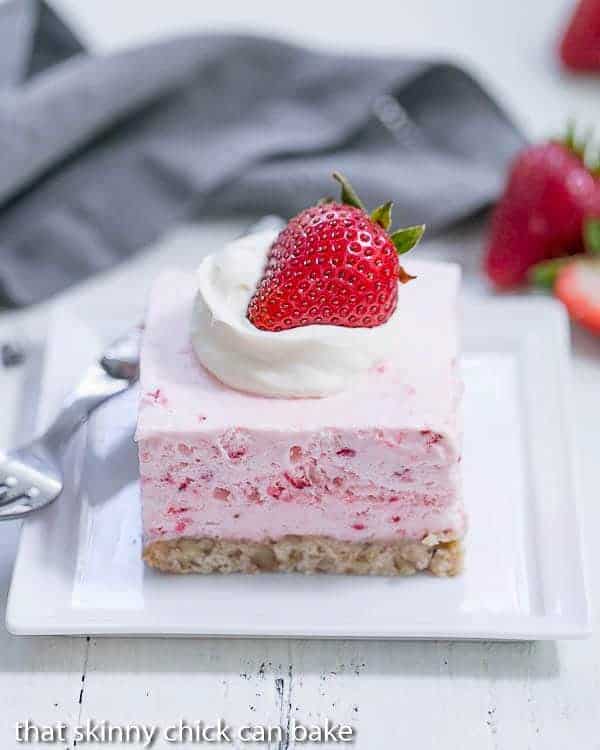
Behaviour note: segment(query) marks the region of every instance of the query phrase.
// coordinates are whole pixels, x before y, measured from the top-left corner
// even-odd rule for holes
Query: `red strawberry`
[[[583,159],[585,144],[577,143],[571,131],[565,143],[551,142],[527,148],[518,155],[512,166],[504,193],[494,211],[485,261],[485,269],[490,279],[499,287],[510,287],[525,280],[528,268],[543,260],[582,251],[582,226],[587,215],[600,216],[600,188],[597,178],[586,166]]]
[[[560,45],[559,51],[562,61],[566,67],[576,71],[591,71],[600,70],[600,0],[580,0],[571,19]]]
[[[412,279],[400,266],[397,256],[415,246],[423,234],[424,226],[414,226],[388,234],[391,221],[391,203],[386,203],[369,215],[350,184],[336,172],[334,176],[342,185],[342,202],[324,202],[303,211],[291,220],[278,236],[270,249],[264,274],[248,307],[248,318],[258,328],[269,331],[279,331],[312,324],[329,324],[350,327],[374,327],[386,322],[394,312],[397,304],[399,281],[403,283]]]
[[[600,259],[586,258],[569,263],[559,271],[554,288],[555,294],[565,305],[572,319],[596,334],[600,336]]]

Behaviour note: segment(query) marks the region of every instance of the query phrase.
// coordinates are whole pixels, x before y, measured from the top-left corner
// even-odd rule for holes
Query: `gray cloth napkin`
[[[407,59],[324,54],[266,38],[201,33],[104,56],[86,54],[79,40],[48,6],[35,0],[16,0],[0,6],[0,304],[15,306],[37,302],[79,280],[123,260],[180,220],[209,215],[278,213],[288,217],[336,188],[329,178],[333,168],[346,172],[370,206],[393,198],[396,225],[425,222],[436,230],[478,211],[498,194],[507,161],[523,143],[523,137],[489,96],[468,74],[453,65]]]

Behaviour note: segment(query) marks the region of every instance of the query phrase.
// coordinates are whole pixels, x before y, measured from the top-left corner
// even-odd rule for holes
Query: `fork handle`
[[[91,367],[84,379],[77,388],[68,398],[60,412],[42,436],[37,441],[42,442],[47,450],[56,456],[60,456],[65,445],[77,430],[88,418],[93,411],[111,397],[127,390],[136,381],[123,379],[116,379],[108,375],[101,367]]]

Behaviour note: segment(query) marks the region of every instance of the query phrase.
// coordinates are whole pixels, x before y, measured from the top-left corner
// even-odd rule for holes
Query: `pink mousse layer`
[[[341,394],[322,399],[271,399],[235,391],[221,384],[198,363],[189,343],[189,320],[196,286],[192,275],[168,271],[157,280],[151,296],[142,353],[141,394],[137,437],[139,448],[145,542],[182,536],[258,540],[291,534],[322,535],[341,540],[359,541],[416,538],[443,533],[458,537],[464,533],[465,519],[460,492],[460,429],[456,418],[461,389],[455,372],[457,348],[456,305],[459,275],[455,265],[419,262],[410,266],[424,281],[403,287],[400,301],[407,318],[407,334],[390,357]]]

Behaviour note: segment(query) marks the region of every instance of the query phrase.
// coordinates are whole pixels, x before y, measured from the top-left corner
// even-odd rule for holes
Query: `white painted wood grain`
[[[357,733],[355,747],[368,749],[393,747],[417,741],[424,750],[439,748],[539,748],[561,750],[566,747],[595,748],[600,746],[594,729],[598,690],[598,670],[587,663],[591,644],[513,643],[440,643],[289,641],[151,640],[100,640],[91,641],[84,696],[82,718],[109,719],[114,723],[138,722],[157,723],[164,727],[179,719],[212,721],[218,716],[237,726],[251,722],[288,726],[292,718],[305,725],[324,724],[327,719],[352,725]],[[578,679],[564,678],[565,660],[581,664]]]

